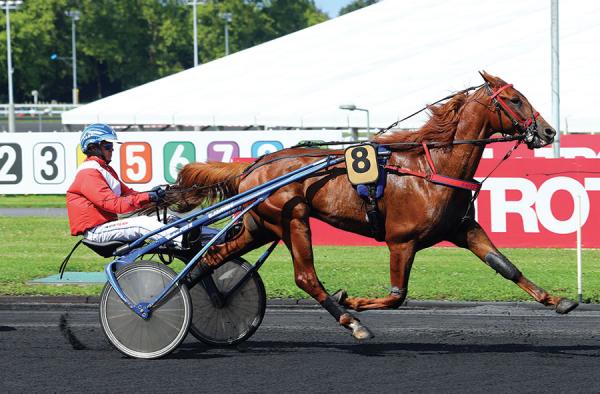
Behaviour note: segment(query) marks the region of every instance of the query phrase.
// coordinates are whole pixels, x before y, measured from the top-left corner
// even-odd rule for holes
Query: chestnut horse
[[[410,271],[416,252],[442,241],[449,241],[460,247],[468,249],[494,270],[518,286],[542,304],[551,306],[559,313],[566,314],[578,305],[573,301],[552,295],[529,280],[495,246],[473,216],[471,190],[444,185],[435,184],[424,178],[390,171],[386,172],[387,184],[383,195],[377,202],[383,225],[385,241],[390,251],[390,270],[391,292],[385,297],[373,299],[349,296],[342,291],[330,296],[318,278],[314,266],[309,218],[314,217],[340,229],[371,237],[370,227],[365,216],[365,203],[347,179],[346,163],[341,163],[281,188],[244,217],[242,230],[233,239],[213,247],[202,261],[214,267],[234,256],[238,256],[274,240],[281,239],[290,251],[293,261],[296,284],[324,307],[342,325],[351,330],[355,339],[366,339],[373,335],[346,308],[358,311],[399,307],[406,298]],[[524,95],[501,79],[483,72],[484,84],[473,91],[459,92],[443,104],[429,107],[431,114],[425,125],[416,132],[399,131],[380,134],[372,138],[374,143],[388,146],[392,152],[387,163],[390,168],[405,168],[424,173],[431,173],[430,158],[439,174],[471,182],[481,158],[486,139],[496,133],[523,139],[531,150],[553,142],[555,131],[535,110]],[[328,155],[341,155],[342,150],[326,150],[300,147],[287,149],[267,155],[248,167],[248,163],[190,163],[180,171],[176,185],[169,193],[168,203],[179,202],[180,210],[187,210],[214,197],[225,198],[258,186]],[[423,147],[422,143],[429,144],[432,148]]]

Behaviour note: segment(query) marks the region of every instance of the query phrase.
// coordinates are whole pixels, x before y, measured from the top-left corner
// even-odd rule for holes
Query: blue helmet
[[[88,145],[95,143],[99,143],[102,141],[117,141],[117,136],[113,128],[106,124],[97,123],[95,124],[91,124],[85,127],[81,135],[80,140],[80,146],[83,153],[88,153]]]

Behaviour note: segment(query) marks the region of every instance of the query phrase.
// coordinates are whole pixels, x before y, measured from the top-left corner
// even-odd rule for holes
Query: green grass
[[[66,206],[65,195],[0,195],[0,208],[65,208]]]
[[[66,218],[44,217],[0,217],[0,295],[99,295],[102,286],[86,286],[66,285],[62,286],[28,285],[27,281],[57,273],[59,265],[78,238],[70,237]],[[418,253],[412,271],[409,292],[409,299],[502,301],[531,300],[531,298],[511,282],[504,279],[468,252],[457,248],[432,248]],[[350,295],[371,296],[383,296],[389,291],[389,268],[387,247],[315,247],[316,269],[323,284],[332,292],[340,288],[347,289]],[[504,254],[512,260],[529,279],[554,294],[576,298],[576,274],[575,251],[564,249],[504,249]],[[306,294],[294,285],[292,262],[284,246],[280,245],[261,269],[260,273],[264,281],[269,297],[307,298]],[[600,250],[583,250],[584,284],[584,299],[589,302],[600,302]],[[82,245],[72,257],[68,267],[69,271],[101,271],[110,260],[99,257]],[[255,251],[247,256],[248,260],[255,261],[260,251]],[[172,264],[176,270],[181,268],[181,264]]]

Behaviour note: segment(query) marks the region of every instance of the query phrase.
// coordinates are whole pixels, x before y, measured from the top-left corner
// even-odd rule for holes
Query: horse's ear
[[[497,83],[497,78],[491,75],[484,71],[479,71],[479,73],[484,80],[486,82],[491,86],[495,86]]]
[[[489,74],[484,71],[480,71],[479,74],[483,80],[489,84],[492,88],[497,89],[505,85],[506,85],[506,83],[502,78],[496,77],[491,74]]]

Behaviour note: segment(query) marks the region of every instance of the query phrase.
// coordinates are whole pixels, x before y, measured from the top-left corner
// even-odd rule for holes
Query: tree
[[[327,16],[317,9],[313,0],[298,0],[294,1],[282,0],[272,0],[270,7],[266,7],[265,11],[274,23],[274,29],[278,36],[282,36],[327,20]]]
[[[15,102],[31,101],[31,90],[39,90],[41,100],[71,102],[72,77],[71,56],[71,19],[64,13],[68,10],[77,9],[81,18],[76,22],[77,76],[81,102],[91,101],[193,67],[193,33],[192,8],[183,0],[25,0],[21,9],[11,12],[11,26]],[[198,36],[200,62],[205,63],[224,56],[224,21],[219,15],[224,12],[232,12],[233,20],[229,27],[230,53],[236,52],[326,20],[327,16],[318,10],[312,0],[214,0],[198,8]],[[6,51],[6,31],[0,31],[0,86],[7,86]],[[0,88],[0,101],[7,102],[7,91]],[[49,59],[52,53],[58,54],[58,60]],[[5,16],[2,12],[0,23],[5,26]]]
[[[356,0],[351,3],[347,5],[340,9],[339,14],[340,15],[342,15],[374,4],[378,2],[378,0]]]
[[[63,56],[70,56],[70,40],[58,40],[65,33],[70,39],[70,24],[68,31],[65,20],[61,16],[67,8],[67,0],[30,0],[25,2],[20,10],[11,11],[11,41],[13,73],[13,85],[15,102],[31,101],[31,90],[38,90],[42,99],[49,100],[53,98],[51,93],[71,77],[69,70],[63,63],[58,68],[56,64],[63,61],[54,62],[50,59],[53,49]],[[7,86],[6,29],[0,33],[0,86]],[[0,100],[8,102],[8,93],[3,88],[0,92]],[[2,28],[7,23],[3,12],[1,22]],[[65,91],[70,98],[70,82]],[[64,24],[56,24],[57,19],[63,19]],[[58,48],[53,47],[62,41],[65,43]]]

